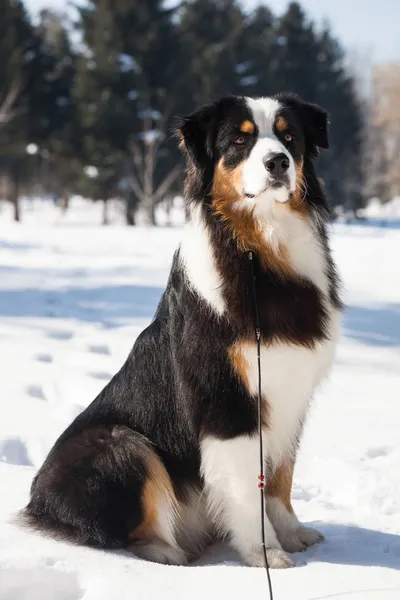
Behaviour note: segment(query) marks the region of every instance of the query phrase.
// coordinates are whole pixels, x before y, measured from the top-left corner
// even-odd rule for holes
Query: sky
[[[329,21],[334,33],[342,42],[351,55],[355,54],[376,63],[400,61],[400,0],[379,0],[375,3],[371,0],[301,0],[301,4],[309,16],[321,24],[325,18]],[[26,4],[31,12],[35,13],[43,7],[51,7],[62,10],[67,4],[66,0],[25,0]],[[267,3],[278,15],[283,12],[288,4],[288,0],[269,0]],[[242,0],[243,6],[249,10],[261,2],[257,0]]]

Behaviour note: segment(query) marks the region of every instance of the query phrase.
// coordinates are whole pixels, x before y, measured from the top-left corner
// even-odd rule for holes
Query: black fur
[[[180,130],[188,156],[189,173],[186,188],[187,202],[201,205],[223,283],[222,291],[228,310],[222,317],[216,316],[199,296],[188,286],[179,251],[175,254],[169,280],[152,323],[139,336],[125,364],[93,402],[78,416],[57,441],[33,482],[30,501],[25,511],[25,518],[31,525],[60,537],[91,545],[114,548],[129,544],[128,536],[144,519],[140,498],[148,473],[147,456],[154,451],[165,466],[172,480],[177,497],[184,499],[188,485],[201,486],[200,467],[200,441],[203,436],[212,435],[225,439],[256,431],[257,419],[256,406],[228,359],[227,350],[236,340],[252,338],[254,330],[248,257],[238,247],[229,230],[213,211],[210,197],[214,168],[222,155],[231,167],[245,158],[257,136],[256,128],[246,148],[232,148],[230,143],[239,133],[239,123],[252,117],[244,100],[231,97],[221,100],[182,120]],[[262,269],[256,259],[258,301],[263,342],[280,340],[311,347],[325,338],[327,314],[318,289],[308,280],[282,278],[271,270]],[[317,147],[327,147],[327,118],[325,112],[292,96],[279,96],[285,117],[297,131],[298,147],[290,151],[304,153],[304,170],[306,181],[306,201],[312,209],[326,255],[326,268],[331,284],[331,303],[340,307],[337,277],[329,251],[325,226],[328,210],[323,191],[315,173],[313,158]]]

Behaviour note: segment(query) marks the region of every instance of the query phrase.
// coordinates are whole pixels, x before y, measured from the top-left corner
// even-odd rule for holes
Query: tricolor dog
[[[148,560],[179,565],[195,560],[215,538],[227,538],[247,566],[263,566],[258,482],[257,391],[258,375],[248,251],[253,251],[262,346],[261,354],[263,410],[262,415],[266,478],[266,542],[270,567],[290,567],[293,561],[287,553],[302,550],[323,538],[319,531],[303,527],[294,514],[290,498],[296,453],[312,394],[331,367],[340,327],[341,307],[338,278],[329,247],[327,231],[328,206],[313,164],[320,148],[328,148],[326,111],[293,95],[283,94],[268,98],[226,97],[180,120],[177,131],[187,163],[185,194],[189,214],[181,243],[175,254],[167,286],[151,324],[139,335],[125,364],[99,395],[60,436],[34,480],[24,518],[30,525],[56,537],[99,548],[126,548]]]

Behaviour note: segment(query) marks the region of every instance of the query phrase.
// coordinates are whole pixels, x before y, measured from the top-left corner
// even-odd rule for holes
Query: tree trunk
[[[11,187],[11,201],[13,205],[14,219],[16,222],[20,222],[20,199],[19,197],[20,193],[20,189],[18,176],[15,176]]]
[[[102,224],[105,226],[109,224],[108,213],[108,200],[107,198],[103,200],[103,215]]]
[[[61,199],[61,209],[62,213],[66,213],[69,207],[69,200],[70,200],[69,196],[67,192],[63,192]]]
[[[136,226],[136,219],[137,201],[133,193],[127,193],[125,200],[125,210],[126,224],[129,226]]]
[[[131,206],[130,206],[128,202],[126,204],[126,224],[129,226],[135,226],[136,222],[135,221],[135,213]]]
[[[171,226],[172,225],[171,220],[171,212],[173,205],[173,197],[171,196],[167,196],[164,202],[166,217],[166,222],[167,226]]]
[[[153,199],[154,198],[147,198],[145,204],[144,203],[145,216],[145,220],[147,225],[156,226],[155,209],[155,205]]]

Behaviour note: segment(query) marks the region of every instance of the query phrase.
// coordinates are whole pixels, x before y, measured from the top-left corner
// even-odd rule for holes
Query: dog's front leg
[[[266,494],[265,498],[267,514],[275,530],[282,547],[289,552],[296,552],[305,550],[308,547],[323,540],[324,536],[318,530],[303,526],[298,520],[294,512],[291,502],[291,492],[293,479],[294,461],[294,457],[290,457],[285,460],[274,472],[269,478],[266,488]]]
[[[258,463],[259,441],[257,436],[244,435],[225,440],[209,436],[204,438],[201,445],[201,467],[211,515],[216,528],[222,533],[227,535],[233,545],[247,565],[260,567],[264,566],[264,560],[261,542],[261,532],[260,491],[258,487],[258,476],[259,472]],[[291,558],[283,551],[270,521],[266,515],[265,522],[265,540],[269,563],[272,568],[285,568],[293,565]]]

